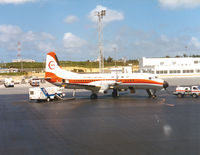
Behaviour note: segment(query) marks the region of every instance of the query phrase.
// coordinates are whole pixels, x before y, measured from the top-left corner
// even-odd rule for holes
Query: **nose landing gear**
[[[151,98],[155,99],[157,97],[156,94],[156,90],[150,89],[146,89],[147,93],[149,96],[149,98]]]

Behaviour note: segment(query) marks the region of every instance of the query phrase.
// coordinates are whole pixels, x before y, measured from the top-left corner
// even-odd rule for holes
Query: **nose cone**
[[[167,81],[164,81],[163,86],[164,89],[166,89],[169,85]]]

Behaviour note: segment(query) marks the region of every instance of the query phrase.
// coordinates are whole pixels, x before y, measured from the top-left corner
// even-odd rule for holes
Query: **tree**
[[[113,58],[109,56],[107,59],[108,64],[109,63],[113,62]]]
[[[189,57],[185,54],[183,54],[183,57]]]

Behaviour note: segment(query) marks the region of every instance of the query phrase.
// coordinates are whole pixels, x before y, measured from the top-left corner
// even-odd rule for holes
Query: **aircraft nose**
[[[164,89],[166,89],[169,85],[167,81],[164,81],[163,86]]]

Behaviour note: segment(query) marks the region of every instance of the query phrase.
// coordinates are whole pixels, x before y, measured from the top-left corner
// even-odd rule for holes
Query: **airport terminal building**
[[[200,76],[200,58],[187,57],[179,58],[146,58],[144,57],[139,60],[139,68],[140,72],[147,73],[152,73],[158,75],[183,75],[183,76],[199,74]]]

